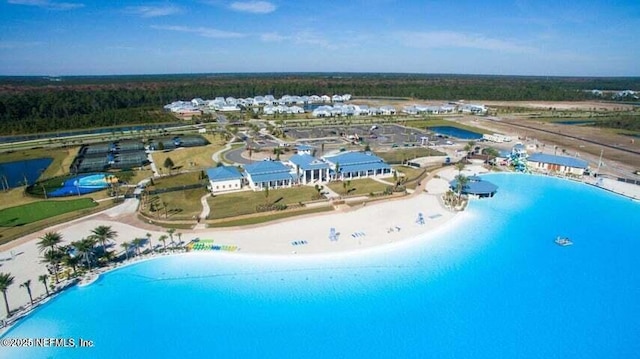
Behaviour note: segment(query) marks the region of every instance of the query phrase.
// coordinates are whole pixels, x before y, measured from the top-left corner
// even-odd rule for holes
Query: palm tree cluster
[[[63,236],[58,232],[46,232],[40,239],[37,245],[42,255],[42,262],[47,264],[48,274],[39,275],[38,279],[44,286],[47,298],[51,293],[50,286],[52,291],[56,287],[49,282],[52,275],[56,284],[60,282],[62,269],[66,268],[72,270],[72,274],[68,274],[66,278],[77,277],[80,271],[85,270],[90,272],[97,266],[103,266],[117,259],[114,251],[110,250],[110,245],[119,234],[109,226],[102,225],[93,229],[88,236],[63,246]],[[142,254],[141,248],[147,244],[149,253],[154,251],[151,239],[153,234],[147,233],[145,238],[136,238],[129,242],[123,242],[121,245],[128,260],[131,248],[136,256]],[[0,291],[3,295],[7,317],[11,314],[7,296],[7,289],[14,284],[14,277],[9,273],[0,273]],[[167,235],[161,235],[157,240],[163,244],[162,251],[167,249],[167,241],[170,237],[170,242],[173,248],[180,247],[182,233],[176,233],[176,229],[167,229]],[[27,291],[31,305],[35,304],[32,292],[32,280],[27,280],[19,285]],[[174,234],[178,239],[178,243],[174,243]]]
[[[102,265],[112,261],[115,257],[114,252],[109,250],[109,242],[112,242],[116,237],[118,233],[109,226],[102,225],[92,229],[90,235],[77,241],[73,241],[68,245],[62,245],[63,237],[59,232],[48,232],[43,235],[37,244],[42,256],[42,261],[46,263],[50,274],[54,275],[55,283],[60,283],[60,272],[63,265],[73,270],[73,276],[78,276],[78,269],[85,268],[90,272],[97,265]],[[47,276],[43,277],[41,275],[40,280],[46,285]]]

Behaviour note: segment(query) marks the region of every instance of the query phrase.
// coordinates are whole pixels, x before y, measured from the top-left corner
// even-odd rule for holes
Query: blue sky
[[[443,1],[361,0],[236,1],[210,0],[144,2],[108,0],[0,0],[0,75],[91,75],[225,72],[392,72],[572,76],[640,76],[640,0],[551,1],[547,0],[484,1],[476,0]]]

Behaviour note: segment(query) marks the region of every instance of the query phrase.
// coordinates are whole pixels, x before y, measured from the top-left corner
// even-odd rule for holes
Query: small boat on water
[[[554,241],[557,245],[562,246],[568,246],[573,245],[573,243],[569,238],[565,237],[558,236]]]

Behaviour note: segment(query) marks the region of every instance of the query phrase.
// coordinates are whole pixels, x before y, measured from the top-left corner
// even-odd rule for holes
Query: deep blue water
[[[476,140],[482,138],[482,134],[450,126],[434,126],[427,129],[438,134],[454,137],[460,139]]]
[[[10,188],[18,187],[24,185],[25,178],[29,184],[33,184],[41,175],[44,170],[46,170],[53,160],[50,158],[39,158],[37,159],[25,160],[12,162],[0,163],[0,181],[4,181],[3,176],[5,176]],[[0,186],[1,189],[4,186]]]
[[[640,273],[638,269],[640,204],[591,186],[547,177],[498,173],[487,177],[500,187],[495,198],[473,201],[466,211],[432,233],[398,244],[350,254],[298,257],[257,256],[214,252],[168,257],[140,263],[103,275],[94,285],[70,289],[32,314],[9,332],[4,338],[47,337],[92,339],[95,349],[5,349],[0,356],[19,358],[61,357],[66,358],[157,358],[303,358],[633,358],[640,354]],[[568,236],[576,243],[570,247],[559,247],[552,241],[559,235]]]

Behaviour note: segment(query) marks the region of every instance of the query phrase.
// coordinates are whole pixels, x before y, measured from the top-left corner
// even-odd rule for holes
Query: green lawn
[[[368,195],[372,192],[383,192],[388,185],[381,183],[369,178],[363,179],[355,179],[350,181],[350,183],[348,195]],[[345,195],[345,191],[344,184],[342,184],[346,182],[333,182],[328,185],[332,190],[341,195]],[[383,180],[392,183],[394,178],[390,177]]]
[[[376,152],[376,155],[383,159],[389,163],[400,163],[404,160],[410,160],[415,158],[433,156],[445,156],[446,154],[429,148],[417,147],[411,148],[399,148],[393,149],[389,151],[383,152]]]
[[[67,200],[60,201],[56,200],[49,200],[36,202],[0,210],[0,227],[14,227],[21,226],[58,215],[83,209],[94,207],[98,205],[92,199],[84,198],[83,199]]]
[[[179,220],[190,220],[201,214],[202,208],[200,198],[208,193],[206,188],[193,189],[169,192],[156,195],[151,195],[149,200],[155,203],[154,206],[157,210],[153,212],[149,212],[146,206],[145,211],[150,217],[162,219]]]
[[[252,217],[226,221],[207,225],[214,228],[223,227],[241,226],[263,223],[275,220],[298,216],[302,215],[326,212],[334,210],[332,206],[328,205],[329,206],[318,207],[293,211],[287,211],[261,216]]]
[[[223,194],[208,198],[208,202],[211,209],[209,219],[217,219],[249,214],[256,213],[256,206],[268,202],[274,203],[295,204],[306,201],[312,200],[313,195],[317,193],[315,189],[311,187],[303,186],[303,187],[269,190],[269,197],[265,198],[265,192],[244,191],[235,193]]]
[[[193,172],[187,172],[165,177],[161,177],[160,179],[154,179],[154,185],[148,187],[149,190],[169,188],[182,186],[187,185],[192,185],[200,182],[201,171],[195,171]]]

